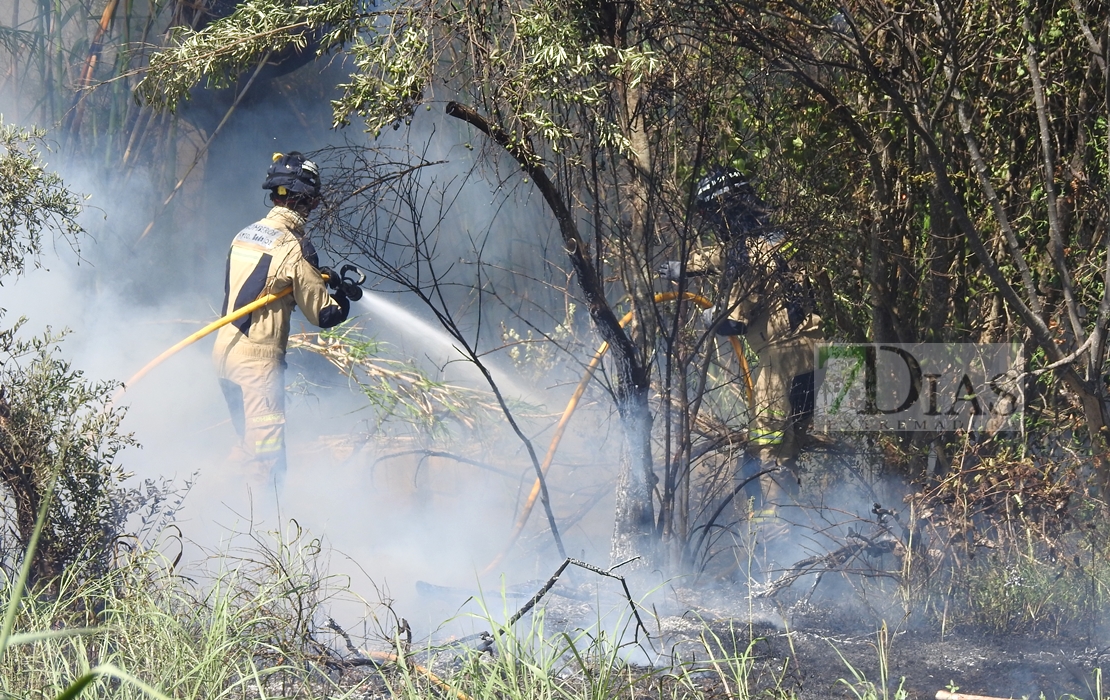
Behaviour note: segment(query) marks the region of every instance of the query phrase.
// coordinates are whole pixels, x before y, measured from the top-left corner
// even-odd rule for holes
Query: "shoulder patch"
[[[254,223],[240,231],[233,240],[233,244],[247,245],[264,249],[269,250],[273,248],[283,233],[277,230],[259,223]]]

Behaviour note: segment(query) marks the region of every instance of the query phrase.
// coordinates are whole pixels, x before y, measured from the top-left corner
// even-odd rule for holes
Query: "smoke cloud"
[[[466,596],[420,597],[416,581],[474,591],[481,585],[494,600],[502,579],[509,585],[545,577],[560,563],[538,504],[524,536],[498,570],[480,578],[479,573],[503,547],[534,475],[526,450],[501,420],[483,422],[477,435],[461,422],[449,422],[450,441],[439,440],[435,448],[475,462],[418,454],[427,445],[411,431],[395,427],[367,440],[377,423],[373,408],[351,383],[320,357],[297,350],[289,356],[288,436],[289,472],[280,498],[250,490],[230,455],[236,439],[210,363],[211,336],[178,353],[124,393],[118,401],[129,408],[124,428],[134,432],[142,447],[120,457],[135,480],[170,478],[193,486],[175,520],[186,541],[185,561],[196,560],[241,533],[288,527],[291,520],[335,549],[331,573],[350,576],[356,591],[373,598],[368,578],[387,589],[410,620],[426,613],[425,630],[454,613]],[[164,177],[150,164],[121,173],[56,153],[49,160],[73,190],[90,195],[82,221],[90,235],[77,254],[62,245],[42,259],[42,267],[0,289],[0,307],[8,310],[7,320],[28,316],[27,333],[68,328],[62,354],[93,378],[125,379],[168,347],[219,315],[227,248],[234,233],[267,213],[261,181],[273,151],[304,150],[369,140],[352,129],[335,133],[326,103],[294,103],[279,86],[241,104],[163,212]],[[474,137],[429,111],[378,142],[421,149],[425,159],[445,161],[421,174],[421,184],[445,198],[438,254],[451,261],[448,302],[483,354],[500,347],[502,325],[527,333],[514,311],[527,314],[551,296],[545,282],[566,275],[555,265],[561,254],[544,209],[515,169],[490,159],[469,143]],[[606,486],[615,469],[619,438],[603,399],[581,409],[550,473],[553,504],[571,555],[604,563],[611,531],[611,498]],[[363,333],[379,342],[384,357],[414,363],[432,379],[485,390],[481,375],[464,361],[418,300],[371,277],[367,297],[351,311]],[[484,356],[505,396],[547,417],[529,422],[529,433],[542,457],[552,425],[578,379],[577,372],[537,378],[519,375],[505,350]],[[215,97],[199,92],[196,105],[181,113],[174,178],[183,175],[212,124]],[[487,294],[480,305],[466,290],[477,279],[479,251]],[[566,316],[552,310],[539,324],[548,332]],[[293,331],[312,330],[298,313]],[[537,280],[531,292],[521,284]]]

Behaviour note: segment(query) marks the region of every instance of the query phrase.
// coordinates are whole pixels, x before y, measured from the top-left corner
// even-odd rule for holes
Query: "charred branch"
[[[829,553],[800,560],[790,567],[785,573],[762,590],[752,594],[757,598],[766,598],[773,597],[805,575],[814,573],[819,576],[828,571],[845,570],[846,565],[862,555],[877,557],[886,554],[900,554],[904,549],[903,544],[888,533],[884,532],[873,538],[854,532],[848,536],[853,541]]]
[[[618,319],[607,301],[601,279],[588,254],[588,247],[583,240],[571,213],[564,200],[540,163],[531,145],[526,142],[516,142],[498,127],[492,124],[470,107],[456,102],[448,102],[446,113],[477,128],[492,139],[514,158],[536,185],[557,221],[563,241],[588,307],[590,315],[603,339],[609,343],[618,362],[622,381],[618,387],[618,394],[627,394],[628,388],[647,389],[650,379],[646,370],[639,361],[635,346],[621,327]]]

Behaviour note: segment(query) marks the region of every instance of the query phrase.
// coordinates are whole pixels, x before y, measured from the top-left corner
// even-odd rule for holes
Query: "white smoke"
[[[335,549],[331,573],[350,576],[354,587],[367,598],[375,596],[367,578],[390,589],[400,611],[413,619],[421,610],[424,631],[454,613],[466,596],[430,601],[416,594],[416,580],[473,591],[482,586],[494,599],[502,580],[509,584],[546,577],[560,563],[538,503],[524,536],[498,570],[482,578],[479,574],[506,544],[512,524],[535,475],[521,442],[503,428],[459,443],[485,445],[485,455],[459,453],[460,457],[489,462],[496,472],[446,458],[388,457],[414,448],[412,441],[358,443],[373,421],[368,403],[318,357],[291,355],[288,381],[308,373],[311,392],[287,396],[289,470],[280,501],[249,489],[231,454],[236,438],[209,359],[211,336],[181,351],[127,390],[118,401],[129,408],[124,426],[143,446],[120,456],[137,483],[145,478],[195,482],[176,520],[186,541],[185,562],[194,561],[238,533],[287,527],[291,519]],[[294,117],[266,101],[241,107],[192,176],[198,186],[165,209],[146,238],[139,239],[163,195],[146,171],[108,177],[96,167],[50,162],[73,189],[90,195],[83,222],[90,234],[77,255],[62,244],[41,259],[42,267],[0,289],[0,305],[12,318],[27,315],[26,333],[69,329],[62,353],[91,378],[125,380],[168,347],[216,317],[222,303],[225,256],[232,235],[267,212],[260,183],[273,150],[311,150],[340,137],[327,131],[326,114],[305,114],[320,130],[308,134]],[[485,182],[472,172],[477,154],[452,142],[433,141],[451,162],[442,176],[464,184],[450,214],[482,237],[484,262],[504,271],[498,284],[511,291],[516,269],[541,278],[552,242],[541,234],[552,227],[534,201]],[[569,530],[563,533],[572,556],[604,562],[611,530],[611,497],[603,493],[616,461],[619,432],[610,433],[605,410],[594,416],[587,406],[576,417],[549,477],[554,511]],[[485,385],[413,297],[370,294],[355,309],[364,330],[397,358],[413,361],[437,380],[461,380],[479,389]],[[552,418],[527,427],[542,458],[551,427],[578,377],[550,376],[540,385],[513,375],[512,365],[496,354],[485,357],[506,397],[544,407]],[[515,222],[531,220],[528,232],[501,230],[491,212],[519,206]],[[474,236],[467,235],[445,254],[462,260],[472,253]],[[430,138],[435,129],[418,121],[406,137]],[[486,353],[501,342],[487,332],[479,350]],[[294,330],[308,324],[297,314]]]

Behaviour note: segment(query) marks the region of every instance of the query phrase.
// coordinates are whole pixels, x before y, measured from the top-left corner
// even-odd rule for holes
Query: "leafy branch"
[[[0,213],[0,276],[23,273],[28,259],[35,261],[42,251],[42,231],[53,230],[77,250],[79,235],[84,231],[76,219],[81,210],[81,197],[66,188],[60,176],[46,170],[41,151],[45,146],[45,131],[35,128],[27,129],[4,123],[0,114]]]
[[[289,346],[318,354],[357,383],[361,391],[378,411],[377,421],[379,426],[394,417],[422,427],[434,433],[442,431],[446,420],[456,420],[472,430],[488,416],[500,414],[501,409],[494,397],[487,392],[433,380],[417,367],[405,362],[378,357],[381,347],[377,342],[359,335],[357,329],[351,326],[344,326],[337,329],[290,335]]]

